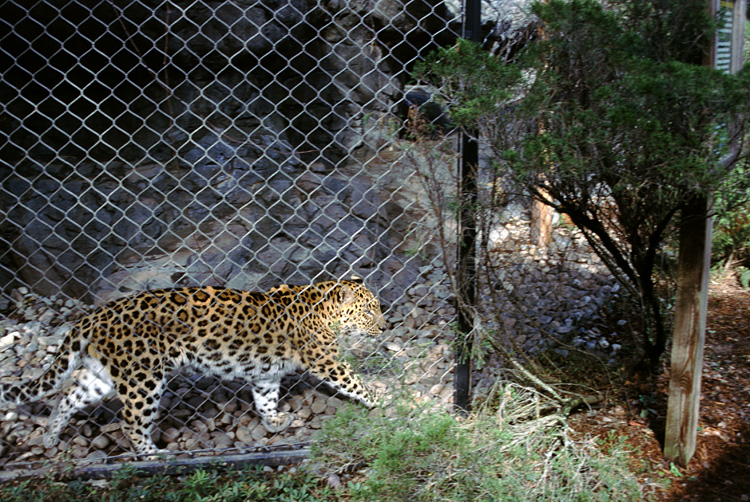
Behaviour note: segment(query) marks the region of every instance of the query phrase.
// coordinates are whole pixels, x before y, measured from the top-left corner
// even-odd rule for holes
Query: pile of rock
[[[597,325],[602,307],[619,293],[620,287],[606,267],[591,250],[581,233],[563,225],[555,227],[549,247],[539,247],[529,244],[529,224],[527,218],[515,218],[506,222],[497,234],[502,237],[495,241],[490,251],[493,266],[492,281],[482,298],[494,298],[496,303],[480,311],[499,314],[483,319],[486,328],[503,332],[527,352],[533,353],[554,344],[555,340],[564,340],[584,349],[603,351],[612,356],[620,347],[609,333],[601,333]],[[565,356],[565,349],[555,349],[562,352]]]

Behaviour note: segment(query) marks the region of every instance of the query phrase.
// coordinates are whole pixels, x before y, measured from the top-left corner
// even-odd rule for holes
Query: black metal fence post
[[[472,346],[471,333],[473,326],[472,308],[475,302],[476,276],[476,238],[475,209],[477,198],[477,184],[476,177],[478,162],[478,147],[475,131],[464,132],[461,141],[461,153],[459,165],[461,208],[459,216],[458,270],[457,281],[459,289],[457,301],[458,327],[460,339],[456,346],[456,363],[454,377],[454,407],[456,411],[464,413],[470,411],[471,391],[471,358]],[[481,42],[481,0],[464,0],[464,14],[463,37],[474,42]]]

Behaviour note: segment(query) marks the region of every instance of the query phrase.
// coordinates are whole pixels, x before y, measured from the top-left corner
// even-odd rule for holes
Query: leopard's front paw
[[[174,457],[174,453],[169,450],[165,449],[158,449],[158,448],[153,451],[145,454],[139,459],[149,461],[160,461],[169,459]]]
[[[262,423],[269,432],[275,433],[282,432],[290,426],[295,417],[293,413],[278,412],[273,415],[264,417]]]

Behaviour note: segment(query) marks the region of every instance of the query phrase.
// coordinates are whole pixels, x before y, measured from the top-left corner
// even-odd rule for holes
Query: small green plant
[[[743,270],[750,266],[750,216],[748,216],[748,207],[750,203],[750,190],[743,186],[749,174],[746,166],[740,166],[735,171],[725,182],[721,190],[716,191],[716,200],[714,206],[714,224],[712,248],[712,260],[721,270],[735,265],[740,276]]]
[[[643,408],[640,414],[642,418],[646,418],[649,414],[656,415],[657,411],[653,407],[656,401],[655,397],[651,395],[640,395],[639,399],[643,407]]]
[[[187,493],[192,495],[197,499],[198,499],[216,490],[216,485],[218,481],[218,476],[214,473],[199,469],[184,478],[184,483]]]
[[[32,493],[30,486],[30,482],[26,480],[17,485],[9,487],[0,491],[3,500],[6,500],[11,502],[31,500],[30,498],[26,497],[26,495]]]
[[[670,473],[676,477],[683,477],[682,473],[679,469],[674,463],[670,462]]]

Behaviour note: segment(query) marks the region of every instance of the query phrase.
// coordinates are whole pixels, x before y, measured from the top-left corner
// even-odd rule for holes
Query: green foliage
[[[582,232],[611,271],[639,303],[645,325],[644,350],[654,368],[666,346],[669,317],[656,293],[657,256],[675,229],[675,217],[697,197],[708,197],[724,187],[735,171],[737,157],[729,156],[731,141],[728,123],[738,124],[732,131],[745,131],[750,115],[750,69],[733,76],[700,64],[716,25],[706,12],[704,0],[673,2],[635,0],[604,2],[596,0],[553,0],[533,3],[532,10],[541,23],[541,35],[508,65],[464,41],[429,58],[416,72],[417,77],[437,87],[454,107],[451,112],[457,123],[479,131],[491,145],[498,168],[507,171],[523,189],[542,202],[567,215]],[[733,189],[746,190],[750,181],[747,176],[734,176]]]
[[[428,80],[439,85],[443,97],[450,101],[444,103],[451,111],[451,118],[458,126],[470,126],[486,115],[488,110],[496,110],[497,105],[504,102],[513,96],[513,85],[519,84],[521,77],[520,68],[506,65],[470,41],[460,39],[454,47],[440,49],[426,60],[415,65],[413,76],[419,80]],[[433,81],[435,76],[439,76],[440,82]]]
[[[728,174],[719,167],[719,161],[728,151],[727,129],[720,126],[741,111],[749,96],[745,79],[691,63],[695,56],[675,42],[673,33],[644,33],[659,21],[678,16],[684,17],[687,3],[660,16],[637,9],[645,18],[638,20],[633,17],[636,12],[607,11],[595,0],[556,1],[535,5],[535,11],[545,24],[546,39],[536,47],[537,77],[525,103],[529,114],[544,124],[544,134],[528,136],[520,148],[523,156],[511,166],[522,178],[552,191],[559,206],[565,209],[588,210],[599,201],[593,188],[600,184],[613,196],[622,215],[619,224],[628,227],[623,217],[653,214],[639,234],[647,238],[655,225],[691,197],[713,193]],[[650,49],[659,38],[663,46],[676,45],[675,51],[651,53]],[[692,38],[701,35],[700,25],[704,9],[695,9],[701,14],[691,22],[696,25]]]
[[[201,500],[205,496],[215,491],[218,478],[217,474],[215,473],[199,469],[184,478],[184,484],[186,493],[189,499]]]
[[[537,429],[532,433],[501,420],[479,419],[461,420],[447,413],[425,409],[413,405],[414,400],[408,400],[393,409],[389,416],[377,416],[357,408],[344,409],[333,419],[326,422],[313,450],[314,459],[330,470],[345,470],[353,465],[366,465],[362,478],[349,483],[346,488],[353,500],[403,501],[476,500],[638,500],[640,495],[636,480],[625,468],[623,450],[613,446],[606,457],[588,443],[580,444],[561,439],[561,431],[554,427]]]
[[[672,475],[679,478],[684,476],[683,475],[679,469],[674,463],[670,462],[670,466],[669,469]]]

